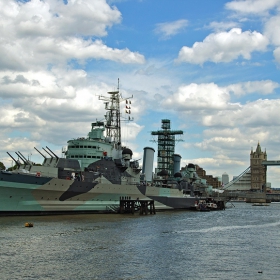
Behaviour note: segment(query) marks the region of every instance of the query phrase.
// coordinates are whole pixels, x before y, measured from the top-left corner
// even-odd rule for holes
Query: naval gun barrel
[[[22,152],[21,154],[18,150],[18,152],[24,159],[27,164],[32,165],[33,165],[31,161],[25,158],[22,154]]]
[[[20,167],[20,163],[16,160],[14,158],[8,151],[7,153],[12,159],[16,164],[19,168]]]
[[[46,157],[35,147],[33,148],[42,156],[46,159]]]
[[[15,152],[19,158],[23,161],[24,164],[28,165],[28,163],[23,159],[25,158],[23,158],[16,152]]]
[[[51,158],[53,158],[53,154],[52,156],[47,150],[42,147],[42,148],[46,153],[50,155]]]
[[[57,158],[55,159],[59,159],[59,158],[51,149],[46,146],[46,148]]]

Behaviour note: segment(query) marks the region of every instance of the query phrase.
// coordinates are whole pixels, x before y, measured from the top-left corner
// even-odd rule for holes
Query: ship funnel
[[[182,155],[177,154],[173,154],[173,168],[174,170],[173,171],[175,175],[177,173],[180,172],[181,156]]]
[[[143,171],[142,171],[145,175],[147,183],[152,181],[153,170],[153,166],[154,156],[155,150],[153,148],[149,147],[145,147],[144,150],[143,167]]]

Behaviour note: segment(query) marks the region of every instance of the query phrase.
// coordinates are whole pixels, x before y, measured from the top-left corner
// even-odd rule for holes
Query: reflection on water
[[[135,215],[99,214],[64,216],[0,217],[1,266],[0,279],[235,279],[277,279],[280,272],[279,263],[279,252],[280,204],[272,204],[266,207],[254,207],[250,204],[242,203],[235,203],[235,207],[217,212],[160,212],[155,215],[141,216]],[[24,228],[25,221],[34,223],[34,228]]]

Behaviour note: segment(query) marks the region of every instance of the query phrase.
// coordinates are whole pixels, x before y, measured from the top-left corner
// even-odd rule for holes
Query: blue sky
[[[38,162],[43,161],[33,148],[51,147],[59,156],[68,139],[87,135],[91,122],[104,117],[103,102],[97,97],[117,87],[118,77],[123,96],[133,96],[132,111],[134,121],[123,125],[123,142],[133,150],[135,159],[143,158],[143,148],[147,146],[158,148],[152,141],[151,131],[160,129],[162,119],[170,119],[172,128],[184,131],[183,142],[178,142],[176,150],[182,157],[182,167],[191,162],[204,168],[209,175],[220,176],[225,172],[231,177],[241,173],[249,166],[250,152],[260,142],[262,149],[267,151],[269,160],[280,159],[280,101],[279,97],[280,33],[280,0],[237,0],[233,1],[215,0],[186,1],[182,0],[93,0],[70,1],[54,0],[7,1],[0,0],[0,105],[2,116],[0,123],[0,160],[10,167],[11,161],[5,152],[19,151]],[[280,187],[280,167],[268,167],[268,179],[274,187]]]

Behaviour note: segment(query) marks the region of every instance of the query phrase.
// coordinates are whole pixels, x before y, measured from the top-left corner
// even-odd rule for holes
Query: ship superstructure
[[[121,116],[120,103],[123,102],[130,105],[132,97],[123,98],[120,92],[119,85],[116,91],[109,91],[107,96],[100,95],[98,100],[103,100],[105,105],[106,114],[105,115],[105,120],[98,121],[91,123],[91,131],[89,132],[87,137],[80,137],[76,139],[69,140],[67,150],[64,152],[67,159],[75,159],[79,161],[82,169],[87,168],[92,163],[104,157],[111,157],[114,159],[121,158],[121,152],[126,147],[122,147],[121,136]],[[126,106],[125,114],[130,114],[130,106]]]

